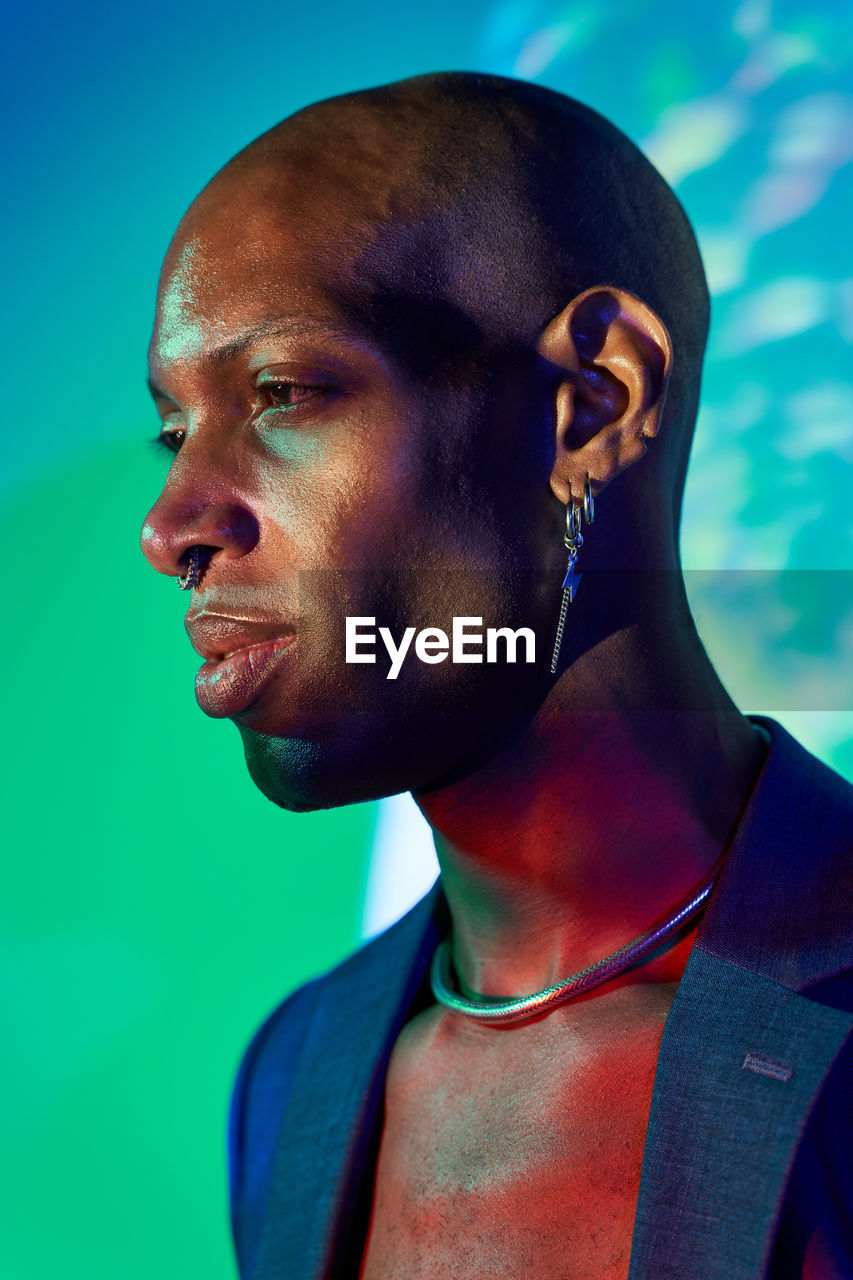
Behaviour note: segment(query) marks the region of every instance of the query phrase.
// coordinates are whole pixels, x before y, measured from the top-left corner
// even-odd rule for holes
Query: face
[[[546,398],[531,405],[524,362],[480,360],[417,378],[368,324],[354,321],[372,287],[363,270],[366,249],[377,233],[349,226],[346,203],[302,189],[282,208],[280,176],[273,198],[261,178],[215,189],[184,224],[164,265],[150,354],[150,382],[161,419],[168,474],[142,531],[143,552],[158,571],[178,576],[191,546],[205,547],[204,576],[188,596],[187,630],[204,663],[196,680],[197,701],[208,715],[232,718],[241,733],[252,778],[271,799],[286,808],[309,809],[435,786],[470,770],[504,733],[532,714],[544,695],[549,629],[552,625],[560,513],[548,487],[548,450],[529,447],[528,432],[543,432]],[[424,662],[411,650],[392,681],[385,644],[377,635],[374,664],[346,662],[346,617],[374,618],[398,644],[406,628],[440,628],[451,635],[454,616],[482,618],[482,627],[532,627],[537,635],[536,664]]]

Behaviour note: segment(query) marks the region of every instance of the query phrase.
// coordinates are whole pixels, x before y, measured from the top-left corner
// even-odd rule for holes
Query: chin
[[[263,794],[277,806],[292,812],[309,812],[374,800],[409,790],[418,785],[420,774],[413,765],[407,766],[398,760],[385,769],[374,753],[363,750],[342,752],[324,749],[309,738],[271,736],[238,724],[242,739],[246,761],[251,779]]]
[[[250,777],[262,793],[277,806],[293,812],[308,812],[375,800],[407,791],[426,792],[462,778],[485,761],[511,732],[532,715],[532,708],[518,700],[515,706],[504,689],[501,697],[471,696],[479,690],[461,687],[454,690],[454,698],[437,696],[431,688],[422,689],[414,700],[393,689],[360,701],[336,697],[334,711],[319,703],[302,705],[297,712],[271,705],[234,719],[241,736]]]
[[[297,738],[270,738],[247,729],[240,728],[245,757],[251,779],[262,793],[277,806],[293,812],[309,812],[334,806],[334,801],[327,797],[321,797],[311,782],[316,770],[317,751],[309,741]]]

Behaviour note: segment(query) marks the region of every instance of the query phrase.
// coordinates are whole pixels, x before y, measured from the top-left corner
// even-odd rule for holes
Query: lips
[[[186,627],[194,648],[206,660],[196,675],[195,694],[200,708],[211,717],[222,718],[237,715],[253,704],[281,666],[292,654],[296,641],[295,631],[281,621],[270,622],[201,611],[187,615]]]

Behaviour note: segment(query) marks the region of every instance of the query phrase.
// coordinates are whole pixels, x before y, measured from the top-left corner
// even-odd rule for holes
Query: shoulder
[[[287,1104],[295,1066],[323,981],[322,977],[303,985],[277,1006],[257,1029],[243,1053],[234,1082],[229,1109],[227,1143],[228,1173],[232,1230],[238,1258],[243,1263],[247,1241],[257,1237],[263,1188],[270,1184],[276,1135]]]
[[[807,1121],[789,1176],[781,1209],[772,1262],[768,1274],[771,1278],[812,1274],[811,1268],[817,1268],[821,1276],[853,1276],[853,1162],[850,1158],[850,1140],[853,1129],[853,1037],[848,1037],[832,1067]],[[835,991],[822,993],[830,1003],[853,1009],[853,982],[833,983]]]
[[[232,1227],[238,1258],[243,1262],[248,1241],[257,1239],[268,1190],[271,1185],[276,1148],[297,1076],[312,1065],[320,1053],[326,1059],[331,1052],[342,1061],[351,1050],[343,1036],[339,1017],[329,1016],[341,1007],[351,1008],[356,1022],[360,1021],[356,1001],[360,992],[377,990],[411,966],[441,893],[436,885],[406,916],[337,965],[295,990],[273,1009],[254,1034],[242,1055],[232,1091],[228,1125],[228,1168]]]
[[[817,990],[822,983],[853,968],[853,786],[794,739],[780,724],[767,718],[753,717],[771,733],[771,746],[740,823],[702,931],[703,945],[710,951],[804,994]]]

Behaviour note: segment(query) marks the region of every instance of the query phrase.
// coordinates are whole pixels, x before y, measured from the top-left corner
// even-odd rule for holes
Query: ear
[[[587,477],[594,494],[645,454],[647,439],[655,436],[659,428],[672,364],[672,346],[668,331],[656,313],[639,298],[625,290],[598,285],[578,295],[544,330],[536,349],[560,373],[555,402],[556,457],[550,481],[552,490],[562,502],[581,501]]]

